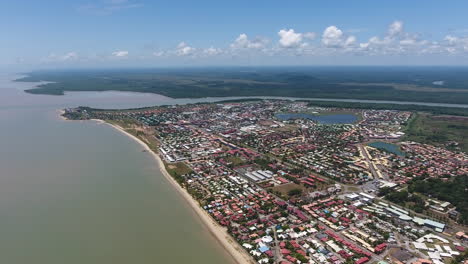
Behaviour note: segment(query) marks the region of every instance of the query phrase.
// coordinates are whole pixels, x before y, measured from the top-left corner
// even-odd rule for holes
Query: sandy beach
[[[68,121],[68,119],[64,116],[65,112],[66,111],[62,109],[58,109],[60,110],[57,110],[57,113],[59,117],[62,121]]]
[[[232,257],[236,263],[255,263],[252,257],[228,234],[226,229],[218,224],[206,211],[201,208],[197,201],[192,198],[190,194],[175,181],[166,170],[164,164],[159,155],[149,148],[143,141],[126,131],[121,127],[117,125],[106,123],[129,137],[138,143],[147,151],[152,155],[158,164],[160,170],[163,175],[186,201],[194,212],[202,221],[213,236],[224,248]],[[92,120],[101,123],[105,122],[102,120]]]

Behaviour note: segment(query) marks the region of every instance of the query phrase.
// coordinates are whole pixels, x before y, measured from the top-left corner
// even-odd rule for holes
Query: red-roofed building
[[[378,254],[382,252],[386,249],[387,245],[386,243],[383,243],[378,245],[374,248],[374,252]]]
[[[365,263],[369,261],[369,258],[367,257],[363,257],[359,259],[354,263],[357,264],[361,264]]]

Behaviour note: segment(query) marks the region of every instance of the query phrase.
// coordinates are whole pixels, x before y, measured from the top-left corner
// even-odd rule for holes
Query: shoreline
[[[62,121],[68,121],[68,120],[65,116],[64,118],[65,110],[61,109],[60,109],[56,111],[58,112],[57,113],[59,117]]]
[[[93,119],[90,121],[107,124],[132,139],[143,147],[147,151],[151,154],[157,163],[159,170],[167,180],[185,200],[189,206],[209,232],[221,245],[224,249],[232,258],[235,263],[243,264],[244,263],[255,263],[253,259],[227,232],[225,228],[221,226],[204,210],[200,206],[187,191],[178,184],[172,176],[168,173],[162,160],[157,153],[154,152],[144,141],[129,133],[123,128],[117,125],[111,124],[99,119]]]

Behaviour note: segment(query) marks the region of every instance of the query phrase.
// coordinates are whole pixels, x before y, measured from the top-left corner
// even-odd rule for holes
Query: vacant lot
[[[293,183],[286,183],[288,184],[284,184],[271,188],[273,192],[274,191],[280,192],[283,197],[289,197],[288,192],[295,189],[299,189],[299,190],[303,191],[304,187],[300,185]]]
[[[166,163],[166,168],[169,173],[174,176],[175,175],[179,176],[187,174],[193,171],[183,162],[179,162],[177,163]]]

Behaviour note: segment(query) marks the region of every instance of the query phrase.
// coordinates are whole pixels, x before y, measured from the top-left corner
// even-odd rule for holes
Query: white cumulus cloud
[[[329,47],[333,47],[338,46],[341,44],[343,36],[343,32],[335,26],[328,26],[324,31],[322,35],[322,42],[325,46]]]
[[[296,47],[300,45],[303,39],[303,34],[299,33],[296,33],[293,28],[288,30],[284,29],[281,29],[278,33],[280,40],[279,39],[280,46],[287,48]]]
[[[387,27],[382,29],[381,34],[372,36],[366,41],[359,43],[357,37],[360,31],[354,31],[355,35],[349,30],[345,31],[334,25],[330,25],[323,30],[322,34],[317,36],[312,32],[299,32],[292,28],[284,28],[276,32],[278,39],[273,44],[266,37],[250,37],[244,33],[237,36],[232,43],[224,47],[207,46],[195,48],[184,42],[179,43],[176,47],[160,50],[152,46],[148,55],[153,58],[160,57],[166,58],[186,56],[195,59],[206,59],[218,56],[232,57],[241,60],[244,55],[255,56],[255,55],[281,59],[281,56],[325,56],[348,55],[373,56],[413,55],[432,54],[440,56],[450,56],[455,55],[466,60],[468,53],[468,36],[465,31],[449,31],[443,39],[431,39],[426,34],[418,32],[406,32],[404,21],[390,21]],[[46,63],[80,63],[95,60],[110,60],[118,58],[124,59],[129,57],[129,52],[125,50],[111,50],[98,56],[87,55],[81,52],[74,51],[58,53],[51,53],[39,61]],[[134,0],[101,0],[111,4],[120,5],[129,3]],[[132,59],[138,59],[137,55],[132,55]]]
[[[204,55],[213,56],[215,56],[220,54],[224,51],[220,50],[222,49],[211,47],[204,49],[203,52]]]
[[[127,57],[129,54],[129,52],[124,50],[120,50],[112,52],[112,56],[117,57]]]
[[[388,32],[388,36],[393,37],[400,35],[403,33],[403,22],[401,21],[394,21],[393,23],[389,25]]]
[[[446,48],[446,49],[449,53],[466,52],[468,51],[468,36],[463,37],[459,37],[450,35],[448,35],[444,38],[444,42],[447,47]]]
[[[352,36],[346,36],[343,32],[342,30],[337,27],[332,25],[332,26],[327,27],[324,31],[322,35],[322,43],[325,47],[332,48],[338,48],[347,47],[355,44],[356,40],[356,37]]]
[[[186,43],[184,42],[180,42],[177,47],[176,52],[175,52],[177,56],[186,56],[193,55],[196,49],[190,46]]]
[[[344,46],[350,46],[355,44],[357,39],[356,38],[355,36],[349,36],[345,39],[344,44]]]
[[[388,27],[386,34],[381,38],[377,36],[373,36],[365,43],[360,43],[359,46],[361,52],[365,52],[369,55],[374,55],[403,54],[409,54],[436,53],[441,48],[437,42],[432,42],[427,40],[421,39],[420,34],[408,33],[404,31],[404,23],[401,21],[393,21]]]
[[[265,47],[268,42],[267,40],[262,38],[258,37],[254,39],[250,40],[247,35],[243,33],[244,34],[240,34],[230,46],[234,49],[261,49]]]

